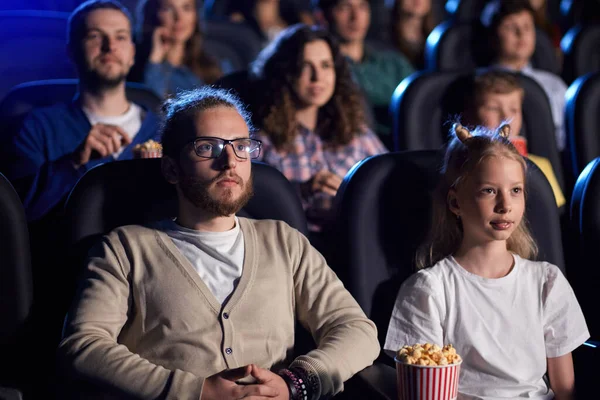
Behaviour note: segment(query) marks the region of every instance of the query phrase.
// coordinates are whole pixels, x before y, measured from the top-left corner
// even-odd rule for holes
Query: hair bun
[[[453,126],[453,130],[455,135],[461,142],[465,142],[468,139],[472,137],[472,135],[470,131],[459,123],[455,123]]]
[[[509,124],[504,124],[498,128],[497,133],[501,136],[505,138],[509,138],[510,136],[511,128]]]

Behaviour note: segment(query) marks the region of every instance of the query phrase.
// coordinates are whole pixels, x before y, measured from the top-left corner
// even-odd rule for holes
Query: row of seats
[[[518,77],[525,90],[523,109],[523,134],[528,140],[528,145],[532,153],[546,158],[551,162],[560,185],[564,188],[571,187],[582,170],[592,159],[600,155],[600,140],[596,134],[600,129],[600,117],[596,111],[600,108],[600,72],[583,76],[572,84],[567,93],[566,121],[568,160],[564,173],[563,163],[554,140],[548,140],[548,132],[554,132],[554,127],[549,102],[542,88],[531,78],[522,75]],[[433,149],[441,147],[446,141],[448,120],[451,116],[458,115],[464,110],[466,102],[464,95],[473,75],[471,71],[451,72],[418,72],[403,81],[398,87],[391,102],[391,112],[393,119],[393,149],[397,151]],[[24,117],[35,107],[41,107],[72,99],[76,91],[76,80],[70,79],[30,82],[16,86],[0,103],[0,122],[2,126],[0,141],[18,130]],[[129,99],[152,110],[160,111],[161,99],[140,84],[128,83],[127,94]],[[222,79],[217,85],[236,90],[246,102],[251,103],[249,97],[252,92],[246,72],[232,74]]]
[[[591,11],[598,11],[598,3],[594,0],[546,0],[546,7],[551,19],[558,22],[565,31],[585,19],[583,14]],[[445,9],[449,17],[458,22],[470,22],[479,18],[481,12],[489,0],[447,0],[445,3]]]
[[[488,51],[489,45],[480,39],[485,36],[485,31],[479,22],[468,22],[460,23],[450,20],[438,25],[427,38],[425,54],[426,69],[434,71],[456,70],[481,67],[489,65],[492,61]],[[540,29],[536,29],[536,45],[532,60],[532,66],[537,69],[545,70],[561,76],[569,84],[582,75],[600,70],[600,25],[586,25],[577,24],[564,35],[560,44],[564,57],[561,67],[556,56],[556,50],[548,36]]]
[[[0,99],[4,97],[10,88],[24,82],[44,79],[75,78],[76,73],[67,54],[65,46],[67,24],[69,13],[48,11],[0,11],[0,35],[3,39],[0,43],[0,57],[3,61],[0,67]],[[227,21],[204,21],[205,34],[204,43],[208,52],[218,58],[227,61],[234,71],[246,68],[261,50],[261,40],[255,31],[248,26]]]
[[[32,80],[76,77],[75,72],[67,56],[64,44],[68,13],[45,11],[0,11],[0,34],[4,39],[0,45],[0,58],[5,61],[0,71],[0,98],[14,85]],[[442,23],[432,31],[427,40],[426,49],[426,69],[443,71],[471,68],[488,65],[490,61],[483,50],[487,43],[480,43],[482,27],[477,23],[467,23],[450,20]],[[227,60],[235,72],[243,69],[258,55],[262,45],[261,40],[257,33],[246,25],[222,20],[208,20],[203,22],[206,34],[205,45],[208,52],[221,60]],[[589,72],[600,70],[600,46],[598,46],[600,35],[600,27],[576,25],[565,36],[561,45],[565,54],[563,79],[569,83],[577,77]],[[550,40],[543,32],[538,30],[536,49],[532,62],[534,67],[559,74],[561,69],[556,56],[555,50]],[[28,51],[23,49],[36,49],[36,51]]]
[[[328,261],[366,313],[377,325],[382,345],[399,284],[411,273],[416,248],[426,235],[431,214],[431,194],[438,181],[442,154],[439,150],[390,153],[369,158],[356,165],[346,176],[335,200],[338,212],[337,224],[328,247],[335,250],[328,257]],[[159,159],[144,159],[105,164],[89,171],[78,183],[71,193],[65,207],[65,221],[67,233],[64,244],[71,269],[64,266],[55,275],[55,282],[44,282],[64,289],[64,282],[75,276],[88,249],[100,236],[121,225],[146,223],[176,215],[176,192],[162,177]],[[578,181],[571,207],[572,226],[579,236],[580,252],[578,262],[565,267],[559,218],[550,186],[540,170],[530,162],[526,189],[529,194],[527,208],[528,220],[540,249],[539,258],[558,265],[573,285],[584,312],[593,339],[600,335],[600,320],[595,309],[594,289],[598,283],[598,272],[593,268],[599,256],[597,244],[600,239],[600,157],[588,166]],[[29,310],[32,305],[31,268],[29,264],[27,227],[19,198],[5,178],[0,175],[0,244],[3,256],[1,283],[2,305],[2,378],[24,374],[15,361],[20,358],[24,369],[28,362],[21,348],[15,345],[19,332],[27,323]],[[238,215],[259,219],[267,218],[283,220],[303,233],[307,233],[306,219],[301,204],[293,187],[279,171],[262,163],[253,163],[255,196]],[[584,386],[593,382],[579,378],[580,393],[589,393]],[[578,378],[594,367],[577,365]]]

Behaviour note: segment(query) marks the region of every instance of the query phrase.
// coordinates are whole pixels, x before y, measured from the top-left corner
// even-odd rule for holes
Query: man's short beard
[[[84,71],[80,71],[80,78],[85,84],[88,89],[92,91],[97,92],[116,88],[125,81],[127,77],[127,73],[122,73],[114,77],[109,78],[100,74],[95,70],[88,69]]]
[[[197,207],[209,212],[217,216],[229,216],[237,213],[246,205],[253,195],[253,177],[251,175],[248,181],[244,183],[243,191],[235,201],[231,199],[232,193],[232,189],[226,189],[223,195],[224,199],[216,199],[212,197],[209,191],[210,187],[217,181],[224,178],[227,173],[222,173],[213,179],[207,182],[191,176],[184,176],[180,178],[179,186],[184,197]]]

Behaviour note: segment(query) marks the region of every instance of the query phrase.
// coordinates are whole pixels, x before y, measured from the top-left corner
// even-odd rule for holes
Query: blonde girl
[[[587,340],[589,335],[583,314],[570,286],[557,266],[544,262],[532,261],[537,255],[537,248],[525,222],[527,164],[509,140],[510,128],[507,124],[493,132],[481,127],[472,132],[455,123],[445,157],[441,181],[434,202],[434,217],[429,242],[423,245],[417,256],[418,271],[402,285],[394,307],[384,348],[391,355],[404,345],[418,343],[453,344],[463,359],[459,387],[459,399],[500,399],[504,398],[571,399],[573,395],[574,376],[571,352]]]

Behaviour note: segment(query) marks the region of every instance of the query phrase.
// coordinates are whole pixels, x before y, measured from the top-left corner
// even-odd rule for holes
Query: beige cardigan
[[[222,307],[194,269],[165,233],[149,227],[125,226],[112,232],[93,250],[77,295],[66,322],[64,338],[59,347],[59,358],[66,363],[75,378],[95,383],[113,392],[145,399],[200,399],[204,378],[224,370],[254,363],[265,368],[289,361],[293,350],[295,318],[312,333],[318,348],[294,360],[320,376],[322,395],[335,394],[343,389],[343,382],[373,362],[380,350],[375,325],[369,320],[320,255],[299,232],[280,221],[239,219],[245,244],[243,272],[236,289]]]

